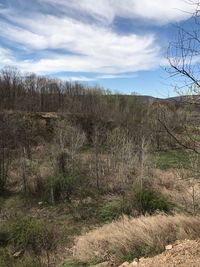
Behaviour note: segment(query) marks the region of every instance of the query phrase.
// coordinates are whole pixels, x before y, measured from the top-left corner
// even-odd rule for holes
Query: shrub
[[[166,245],[178,240],[191,239],[200,238],[200,221],[198,217],[195,217],[177,214],[173,216],[161,215],[148,216],[144,216],[137,218],[132,218],[124,217],[118,221],[105,225],[86,234],[77,239],[75,254],[76,258],[83,262],[91,262],[92,259],[103,261],[109,260],[114,258],[118,261],[121,261],[128,256],[133,255],[133,259],[135,257],[150,256],[163,251]]]
[[[106,222],[109,221],[111,221],[118,218],[123,214],[129,214],[130,212],[127,207],[122,201],[116,200],[114,201],[112,201],[103,206],[99,209],[99,215],[100,219]]]
[[[46,185],[47,191],[47,195],[49,195],[51,199],[52,204],[57,200],[61,200],[59,199],[65,200],[65,199],[69,201],[71,197],[74,192],[77,179],[75,175],[66,175],[60,174],[62,175],[53,176],[49,177],[47,181],[47,187]]]
[[[173,208],[173,204],[169,202],[165,199],[158,193],[157,192],[152,190],[153,189],[142,189],[144,190],[137,191],[134,198],[135,206],[139,212],[140,211],[142,214],[149,213],[147,214],[152,214],[157,211],[162,211],[166,213],[171,212],[169,211]]]
[[[27,249],[32,251],[36,254],[38,255],[42,253],[42,251],[47,251],[45,252],[49,255],[48,253],[55,249],[56,243],[55,234],[52,228],[46,225],[45,221],[44,221],[29,217],[19,217],[14,220],[9,226],[9,239],[10,243],[14,245],[17,249]]]

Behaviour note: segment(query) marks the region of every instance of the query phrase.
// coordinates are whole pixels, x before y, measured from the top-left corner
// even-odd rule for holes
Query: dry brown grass
[[[164,197],[177,205],[178,210],[183,210],[186,212],[193,213],[193,190],[194,188],[195,208],[198,215],[200,211],[200,208],[198,204],[200,201],[200,186],[199,179],[192,179],[193,175],[192,171],[182,169],[178,170],[164,170],[166,171],[155,169],[154,172],[154,179],[151,180],[151,186],[157,191],[161,193]]]
[[[168,216],[164,214],[160,214],[153,216],[144,216],[137,218],[131,218],[125,217],[117,221],[94,230],[78,238],[75,249],[75,255],[80,261],[87,262],[95,259],[100,261],[109,260],[119,260],[123,257],[129,254],[135,255],[139,254],[144,255],[149,255],[159,253],[164,250],[166,245],[177,240],[192,239],[200,237],[200,218],[184,215],[177,214],[173,216]]]

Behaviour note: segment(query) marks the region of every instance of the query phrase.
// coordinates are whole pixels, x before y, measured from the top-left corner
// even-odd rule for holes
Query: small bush
[[[43,251],[49,252],[55,249],[56,242],[55,244],[55,236],[53,231],[51,228],[47,227],[45,222],[44,221],[29,217],[19,217],[14,220],[9,226],[9,241],[18,249],[28,249],[32,250],[35,254],[41,254],[42,250]]]
[[[154,252],[152,248],[148,248],[150,247],[144,245],[144,247],[141,247],[135,248],[135,250],[128,252],[123,255],[120,260],[123,262],[131,262],[135,259],[138,259],[145,256],[152,255],[154,254]]]
[[[106,222],[111,221],[118,218],[123,214],[128,214],[130,213],[126,206],[122,201],[116,200],[114,201],[112,201],[103,206],[99,209],[99,215],[100,219]]]
[[[47,189],[47,195],[51,197],[51,202],[53,202],[57,200],[67,200],[69,201],[71,197],[74,192],[77,179],[75,175],[63,175],[64,174],[60,175],[54,176],[48,178],[47,181],[46,187]]]
[[[137,192],[136,193],[134,198],[135,206],[139,212],[140,211],[142,214],[149,213],[147,214],[152,214],[157,211],[162,211],[166,213],[170,212],[172,210],[173,206],[173,204],[169,202],[165,199],[158,193],[150,189],[144,189]]]

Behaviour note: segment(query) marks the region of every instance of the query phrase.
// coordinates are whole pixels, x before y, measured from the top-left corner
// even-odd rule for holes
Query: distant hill
[[[151,104],[155,102],[176,102],[184,104],[190,104],[195,103],[196,105],[200,105],[200,95],[188,95],[178,96],[166,98],[159,98],[146,95],[139,95],[137,96],[133,96],[135,97],[142,98],[144,102]]]

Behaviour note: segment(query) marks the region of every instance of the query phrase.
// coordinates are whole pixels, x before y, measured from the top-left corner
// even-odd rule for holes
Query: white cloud
[[[97,76],[97,79],[112,79],[121,78],[119,79],[128,78],[134,78],[138,76],[135,74],[105,74],[103,75]]]
[[[116,73],[143,70],[145,70],[159,65],[159,53],[160,49],[156,42],[153,34],[140,36],[135,34],[124,36],[117,34],[108,28],[100,26],[85,24],[79,21],[74,20],[67,17],[63,18],[48,15],[46,16],[37,14],[37,16],[32,18],[13,18],[18,25],[16,26],[2,22],[0,26],[0,36],[9,40],[23,47],[32,51],[54,49],[64,49],[65,53],[51,53],[49,57],[36,60],[28,60],[19,62],[20,67],[26,70],[37,72],[79,71],[106,73]]]
[[[58,78],[65,81],[80,81],[82,82],[95,81],[103,79],[114,79],[133,78],[137,77],[137,75],[135,74],[131,74],[132,73],[128,74],[107,74],[97,75],[93,77],[81,76],[76,76],[58,75],[57,78]]]
[[[1,21],[0,26],[0,36],[9,40],[12,42],[15,42],[20,44],[25,47],[27,46],[31,48],[38,49],[44,49],[47,47],[46,42],[47,41],[44,36],[36,33],[34,33],[29,30],[20,27],[14,26],[6,22]]]
[[[11,65],[13,64],[14,58],[9,50],[4,48],[0,47],[0,67],[5,67],[3,66]]]
[[[165,0],[94,0],[72,0],[68,1],[62,0],[37,0],[44,4],[45,2],[52,4],[57,9],[64,12],[71,9],[96,18],[101,23],[89,24],[83,22],[77,18],[72,19],[66,15],[64,16],[49,15],[38,12],[30,12],[30,16],[23,16],[11,7],[0,12],[7,20],[1,20],[0,27],[0,37],[8,41],[13,45],[30,52],[42,52],[43,57],[38,59],[24,60],[17,60],[10,51],[0,48],[0,55],[1,65],[15,65],[26,71],[41,73],[69,72],[85,72],[102,73],[102,78],[110,78],[119,77],[119,73],[133,72],[150,69],[158,67],[162,60],[160,53],[160,48],[153,33],[137,35],[138,34],[122,35],[118,34],[113,31],[109,24],[113,21],[116,16],[128,18],[142,18],[147,19],[153,22],[163,24],[188,18],[189,14],[183,11],[193,12],[194,6],[188,5],[183,0],[168,0],[166,5]],[[62,53],[51,52],[51,49],[63,49]],[[88,77],[78,77],[83,80]]]
[[[148,19],[153,22],[163,24],[184,20],[190,17],[191,13],[194,12],[195,5],[190,5],[184,0],[168,0],[167,2],[164,0],[94,0],[75,0],[68,1],[62,0],[39,0],[42,2],[46,2],[52,4],[57,8],[63,7],[67,9],[66,10],[70,8],[75,10],[84,12],[88,14],[101,21],[103,20],[106,22],[111,23],[116,16],[127,18],[139,18]]]
[[[116,15],[132,18],[142,18],[146,20],[150,20],[156,23],[161,24],[165,24],[173,22],[177,22],[183,20],[188,19],[195,10],[195,5],[189,5],[186,1],[182,0],[151,0],[153,1],[145,0],[119,0],[115,2],[116,4]],[[114,3],[114,0],[111,1]]]
[[[85,82],[94,81],[97,79],[95,78],[91,78],[84,76],[58,76],[57,78],[61,79],[60,80],[66,81],[77,82],[75,81],[80,82]]]
[[[82,12],[92,16],[93,17],[101,21],[105,21],[110,22],[114,19],[115,15],[115,12],[114,7],[111,0],[72,0],[68,1],[62,0],[37,0],[42,3],[47,2],[45,3],[52,4],[55,8],[60,9],[67,12],[70,9]]]

